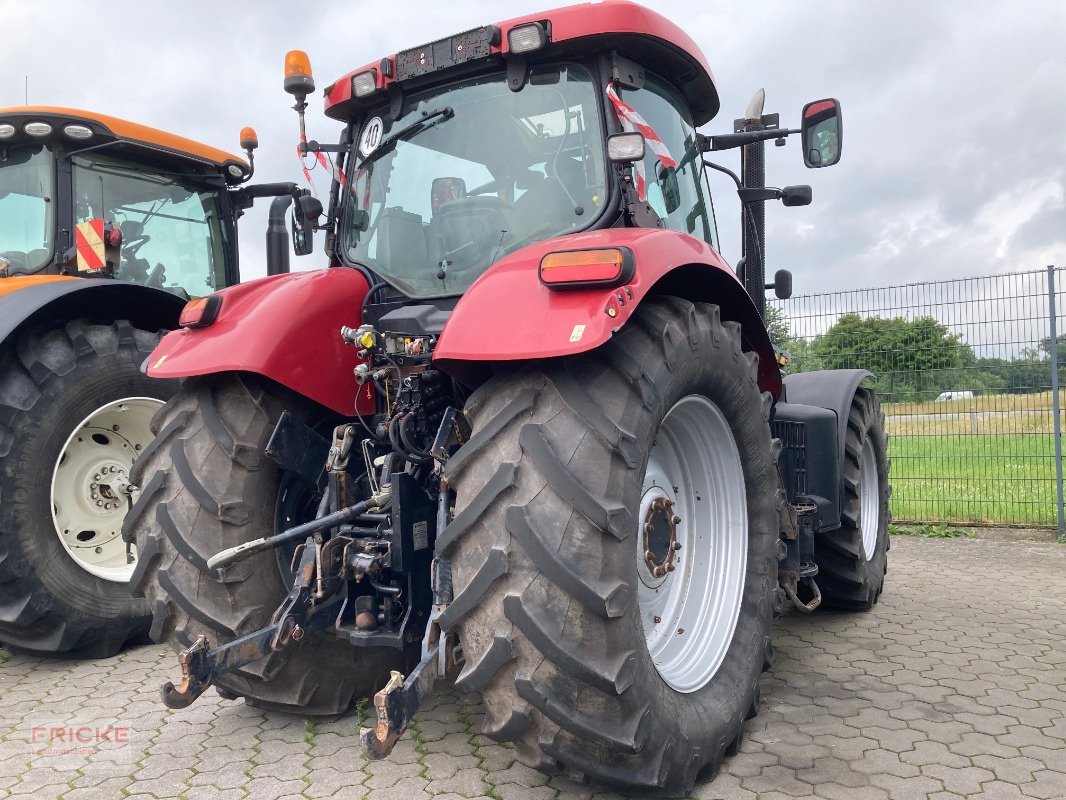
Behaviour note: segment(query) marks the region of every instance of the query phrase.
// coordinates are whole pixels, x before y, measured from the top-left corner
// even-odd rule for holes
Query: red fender
[[[149,359],[148,375],[157,378],[189,377],[228,371],[244,371],[263,375],[345,416],[352,415],[356,400],[356,386],[352,371],[359,362],[355,348],[341,342],[341,325],[359,326],[359,309],[369,287],[362,274],[353,269],[335,268],[267,277],[238,285],[218,292],[224,298],[216,321],[204,328],[175,330],[164,337]],[[374,413],[373,388],[369,383],[358,397],[360,413]]]
[[[444,370],[459,376],[473,376],[481,372],[473,362],[495,362],[556,357],[586,352],[599,347],[626,323],[640,302],[654,291],[721,305],[723,319],[740,321],[746,346],[760,355],[760,387],[777,397],[780,393],[781,376],[772,345],[756,309],[739,280],[714,249],[700,239],[674,231],[658,229],[612,228],[550,239],[530,245],[506,257],[481,276],[461,298],[445,327],[434,352],[434,359]],[[563,291],[548,289],[539,281],[538,268],[543,255],[555,250],[600,248],[625,245],[634,253],[635,273],[631,282],[620,288]]]

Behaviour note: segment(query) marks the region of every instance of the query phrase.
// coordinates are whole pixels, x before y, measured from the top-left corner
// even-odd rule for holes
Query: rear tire
[[[665,298],[646,301],[623,330],[601,349],[576,357],[545,362],[496,377],[474,392],[465,411],[474,434],[449,462],[446,475],[456,492],[456,517],[437,542],[438,554],[451,558],[456,596],[440,622],[459,633],[467,662],[456,683],[462,691],[481,691],[486,713],[483,733],[498,741],[514,740],[521,760],[538,769],[606,783],[640,795],[684,795],[702,769],[714,772],[739,743],[745,721],[758,711],[760,674],[770,661],[771,594],[777,578],[777,479],[769,428],[770,395],[759,393],[756,356],[742,351],[739,324],[720,321],[718,307]],[[723,524],[742,554],[732,627],[710,629],[726,634],[717,669],[695,659],[695,672],[668,668],[679,660],[658,646],[658,632],[645,633],[649,612],[645,565],[637,549],[648,482],[659,436],[676,438],[663,423],[677,408],[715,408],[727,426],[738,469],[733,471],[747,514]],[[675,577],[703,572],[685,568],[710,555],[700,549],[710,536],[679,552]],[[707,497],[696,496],[692,509],[703,528],[723,526]],[[678,468],[681,495],[690,488],[684,468]],[[699,603],[699,592],[684,597]]]
[[[846,433],[844,462],[842,471],[843,491],[842,523],[840,529],[817,534],[815,554],[819,569],[817,580],[823,596],[823,605],[837,609],[863,611],[872,609],[880,597],[887,568],[889,541],[888,533],[890,484],[883,415],[878,398],[871,389],[858,388],[851,404]]]
[[[136,542],[140,561],[129,585],[135,596],[146,597],[152,612],[151,637],[156,641],[166,641],[176,650],[185,649],[201,635],[214,647],[266,626],[291,587],[284,584],[277,554],[269,551],[231,566],[223,576],[207,568],[206,559],[221,550],[273,532],[283,473],[263,451],[283,409],[309,422],[316,411],[309,401],[255,376],[232,373],[184,380],[177,396],[153,421],[158,437],[134,468],[134,480],[141,488],[141,497],[125,521],[124,536]],[[406,655],[399,650],[359,649],[322,631],[218,680],[217,689],[226,698],[244,697],[251,704],[272,709],[312,715],[336,715],[385,684],[391,668],[404,669]]]
[[[140,373],[139,366],[159,341],[159,334],[134,328],[126,320],[104,325],[78,319],[62,325],[25,330],[0,351],[0,643],[35,654],[104,657],[115,654],[129,640],[147,633],[149,614],[146,602],[132,598],[122,575],[122,567],[100,568],[90,563],[104,550],[122,562],[126,551],[117,533],[125,497],[113,495],[108,477],[93,483],[93,466],[104,461],[120,475],[127,472],[137,446],[146,446],[150,437],[145,426],[134,438],[119,423],[128,411],[120,405],[107,422],[119,428],[112,441],[94,428],[92,436],[101,439],[103,457],[83,451],[94,446],[87,437],[78,456],[87,459],[78,469],[56,469],[61,456],[75,453],[76,432],[102,409],[120,400],[135,398],[144,406],[156,399],[161,405],[174,391],[173,381],[152,381]],[[62,531],[56,525],[61,518],[75,529]],[[73,516],[67,513],[76,500],[82,507]],[[97,483],[105,483],[109,496],[101,497]],[[52,518],[61,498],[64,512]]]

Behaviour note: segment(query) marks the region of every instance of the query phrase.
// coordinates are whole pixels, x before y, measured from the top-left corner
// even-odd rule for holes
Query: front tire
[[[456,596],[440,622],[458,632],[467,660],[457,684],[463,691],[480,690],[486,709],[484,733],[495,740],[514,740],[523,762],[548,772],[565,772],[641,793],[685,794],[702,770],[715,771],[740,738],[745,720],[757,712],[759,676],[770,660],[771,594],[777,578],[777,477],[768,423],[771,398],[758,389],[756,356],[742,351],[739,325],[721,321],[718,307],[665,298],[646,301],[614,340],[593,353],[527,367],[491,380],[475,392],[465,410],[474,434],[448,463],[447,476],[456,493],[456,517],[438,541],[438,554],[452,559]],[[704,579],[669,602],[657,604],[651,584],[687,573]],[[715,615],[700,593],[710,593],[722,607],[722,621],[700,630],[700,614]],[[700,457],[682,457],[685,449],[707,457],[708,485],[689,478]],[[674,467],[659,438],[673,441]],[[669,553],[675,540],[683,543],[675,563]],[[718,592],[717,579],[735,584]],[[679,414],[690,418],[675,425],[669,421]],[[671,533],[669,518],[682,516]],[[670,641],[694,643],[671,648]]]
[[[868,388],[858,388],[850,406],[845,441],[845,453],[842,471],[844,505],[840,529],[817,533],[815,557],[819,567],[817,580],[826,606],[843,610],[864,611],[872,609],[881,595],[886,572],[890,542],[888,529],[890,486],[884,418],[877,395]]]
[[[267,552],[228,567],[222,575],[207,567],[207,558],[221,550],[275,532],[277,510],[287,505],[279,495],[292,485],[264,450],[283,409],[312,424],[316,409],[310,402],[256,376],[232,373],[184,380],[178,395],[155,419],[157,438],[134,468],[134,481],[142,488],[141,497],[127,518],[123,536],[137,545],[140,560],[129,584],[135,596],[146,597],[152,612],[151,637],[182,651],[203,634],[212,648],[266,626],[291,587],[284,583],[277,553]],[[405,669],[407,655],[398,650],[358,648],[322,631],[216,681],[219,692],[231,700],[239,696],[260,707],[310,715],[331,715],[345,712],[354,702],[386,684],[390,669]]]
[[[173,394],[173,382],[149,380],[138,368],[159,341],[159,334],[137,329],[124,321],[104,325],[76,319],[65,324],[24,331],[0,351],[0,642],[28,652],[93,657],[112,656],[129,640],[147,633],[148,605],[130,596],[125,582],[131,569],[119,529],[128,504],[122,490],[135,456],[151,441],[150,414]]]

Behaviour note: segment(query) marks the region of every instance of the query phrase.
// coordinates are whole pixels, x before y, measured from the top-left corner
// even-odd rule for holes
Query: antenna
[[[28,75],[25,76],[24,100],[24,104],[28,106]]]

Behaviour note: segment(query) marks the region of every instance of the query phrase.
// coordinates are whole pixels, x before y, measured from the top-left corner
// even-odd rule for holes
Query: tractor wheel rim
[[[51,483],[51,510],[56,532],[65,550],[80,567],[94,576],[113,582],[128,582],[135,565],[135,554],[131,546],[129,553],[121,535],[121,526],[129,506],[125,489],[129,484],[129,472],[134,460],[152,440],[150,421],[163,402],[151,397],[129,397],[106,404],[83,419],[67,439],[56,460]],[[135,489],[131,496],[135,501],[138,493]]]
[[[665,417],[651,449],[644,479],[637,535],[638,594],[640,613],[648,649],[660,677],[678,693],[693,693],[708,684],[721,665],[732,641],[742,604],[747,560],[748,522],[744,473],[736,441],[720,409],[704,396],[690,395],[677,402]]]
[[[876,549],[880,524],[880,516],[879,512],[880,500],[879,482],[876,456],[872,440],[867,437],[862,448],[860,490],[860,525],[863,550],[867,561],[873,558]]]

